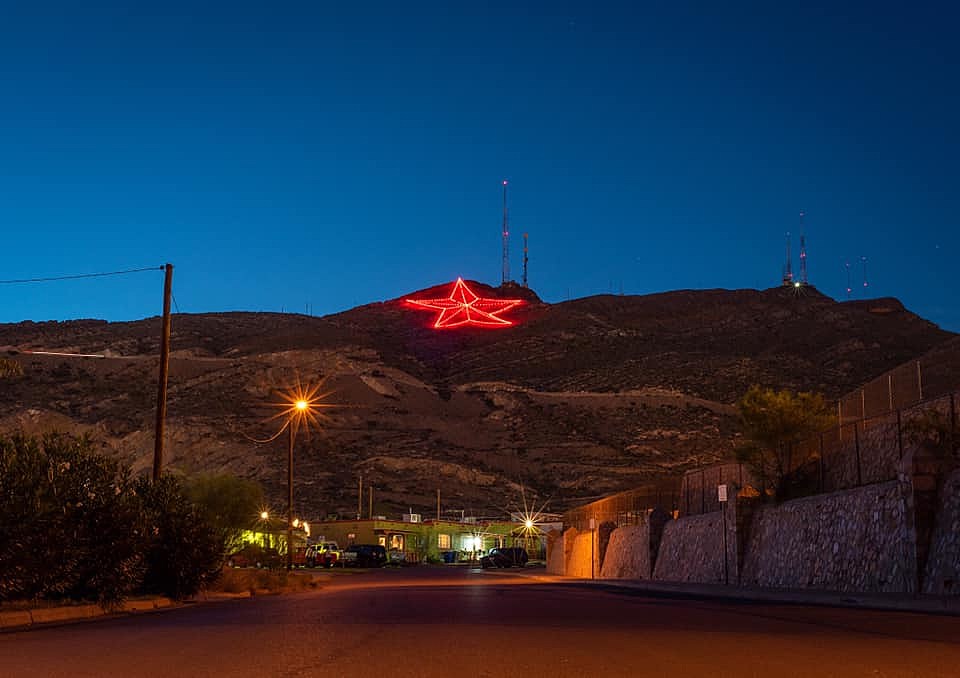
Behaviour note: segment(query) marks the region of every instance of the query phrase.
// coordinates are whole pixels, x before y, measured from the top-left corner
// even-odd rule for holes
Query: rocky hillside
[[[356,512],[358,473],[374,486],[378,514],[414,507],[432,515],[438,487],[447,508],[488,515],[519,503],[521,483],[554,510],[729,455],[735,435],[732,403],[751,383],[823,392],[832,399],[895,366],[930,352],[951,352],[957,337],[910,313],[895,300],[838,303],[810,289],[680,291],[646,296],[597,296],[548,305],[515,284],[497,288],[469,283],[481,297],[522,298],[525,303],[502,314],[518,324],[498,329],[433,329],[437,313],[408,306],[403,299],[447,297],[450,283],[323,318],[281,314],[233,313],[174,316],[168,414],[168,466],[185,473],[226,470],[260,479],[280,508],[286,476],[285,441],[257,444],[280,428],[270,404],[299,378],[304,384],[323,379],[330,403],[321,428],[297,439],[295,476],[298,508],[306,516]],[[141,472],[150,466],[160,322],[157,318],[124,324],[87,320],[0,325],[0,353],[23,364],[25,376],[0,382],[0,429],[88,431]],[[30,351],[94,354],[104,357],[53,356]],[[943,383],[960,383],[957,372],[944,368]]]

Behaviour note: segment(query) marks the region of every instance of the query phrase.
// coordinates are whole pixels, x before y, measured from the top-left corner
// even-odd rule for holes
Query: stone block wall
[[[947,595],[960,595],[960,469],[954,471],[946,478],[941,491],[941,504],[934,529],[924,580],[923,593]]]
[[[720,583],[724,582],[722,516],[720,511],[707,514],[687,517],[668,522],[665,526],[654,570],[653,579],[663,581],[709,583]]]
[[[645,522],[641,524],[621,527],[615,530],[611,535],[602,564],[600,577],[607,578],[650,579],[652,574],[652,565],[650,561],[650,533],[649,524]]]
[[[906,495],[908,485],[892,481],[841,492],[798,499],[777,506],[757,508],[751,523],[740,581],[741,585],[786,588],[806,588],[852,592],[914,592],[916,588],[916,563]]]

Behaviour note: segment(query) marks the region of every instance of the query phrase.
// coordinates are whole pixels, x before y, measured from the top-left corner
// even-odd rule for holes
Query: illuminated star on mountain
[[[406,299],[407,303],[419,307],[441,311],[433,327],[439,329],[444,329],[470,325],[486,327],[497,327],[512,326],[513,322],[500,317],[502,313],[523,303],[520,299],[481,298],[469,289],[462,279],[458,278],[448,298],[438,299]]]

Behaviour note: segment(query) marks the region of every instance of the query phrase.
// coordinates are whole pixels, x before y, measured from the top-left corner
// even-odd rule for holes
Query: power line
[[[164,270],[165,266],[153,266],[144,268],[130,269],[118,271],[56,276],[36,278],[4,280],[0,280],[0,284],[20,284],[70,280],[101,277],[121,275],[149,271]]]

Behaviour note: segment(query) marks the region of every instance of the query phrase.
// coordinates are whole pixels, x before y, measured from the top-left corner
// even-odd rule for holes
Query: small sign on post
[[[589,521],[589,529],[591,530],[596,529],[596,519],[594,518],[590,518]]]
[[[727,486],[726,484],[722,484],[717,486],[718,494],[718,498],[719,502],[724,503],[728,501]]]

